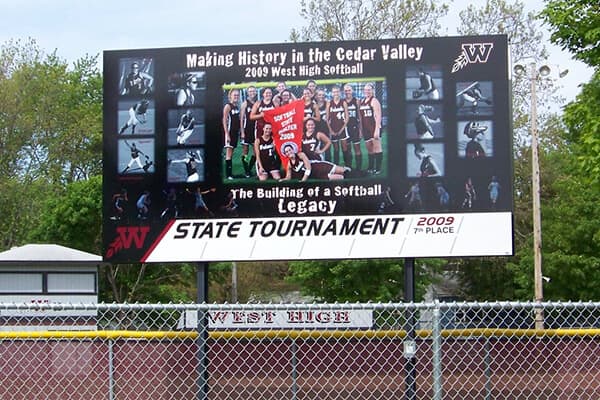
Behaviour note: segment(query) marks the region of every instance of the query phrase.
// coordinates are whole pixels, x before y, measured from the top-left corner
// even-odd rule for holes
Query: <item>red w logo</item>
[[[109,246],[106,256],[109,259],[122,249],[130,249],[134,244],[137,249],[142,248],[147,235],[150,230],[150,226],[144,226],[142,227],[117,227],[116,230],[118,235]]]

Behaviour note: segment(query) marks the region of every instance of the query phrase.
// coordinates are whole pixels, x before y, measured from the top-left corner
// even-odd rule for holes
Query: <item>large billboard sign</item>
[[[122,50],[104,52],[104,171],[103,196],[104,260],[112,262],[176,262],[250,260],[512,255],[512,165],[507,36],[471,36],[365,41]]]

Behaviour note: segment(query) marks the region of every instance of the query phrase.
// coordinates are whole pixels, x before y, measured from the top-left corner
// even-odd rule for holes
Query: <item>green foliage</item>
[[[272,261],[270,262],[236,262],[237,278],[237,302],[243,303],[250,302],[268,302],[297,301],[297,298],[289,299],[299,288],[292,283],[285,280],[289,273],[288,262]],[[210,289],[209,302],[233,302],[232,272],[233,268],[233,262],[221,262],[209,265],[209,277]]]
[[[300,14],[307,24],[299,30],[293,29],[290,36],[291,41],[319,41],[376,39],[400,37],[435,36],[441,28],[439,19],[448,13],[448,8],[447,4],[429,0],[350,0],[339,2],[312,0],[301,0],[301,9]]]
[[[596,206],[599,195],[598,188],[587,184],[580,177],[576,168],[576,156],[565,147],[546,153],[543,161],[542,210],[542,261],[543,275],[551,279],[544,283],[544,298],[548,300],[600,300],[600,216],[600,209]],[[533,291],[533,257],[532,240],[529,236],[527,243],[519,249],[516,260],[510,267],[515,274],[515,298],[531,300]]]
[[[40,211],[48,194],[46,183],[34,180],[21,181],[16,177],[0,176],[0,211],[2,214],[2,222],[0,225],[0,248],[5,249],[24,244],[25,238],[30,234],[30,230],[36,228],[41,215]]]
[[[582,87],[582,91],[577,97],[575,101],[566,107],[564,115],[564,120],[568,130],[568,139],[572,144],[578,156],[577,162],[579,166],[584,181],[597,187],[600,186],[600,138],[597,133],[600,132],[600,70],[597,70],[590,81]]]
[[[97,254],[101,254],[101,219],[102,179],[99,175],[86,180],[78,181],[68,184],[63,193],[49,197],[41,210],[39,221],[31,231],[28,239],[31,241],[58,244]]]
[[[77,61],[71,67],[54,53],[45,55],[33,39],[26,41],[9,41],[0,48],[0,184],[2,188],[0,207],[4,221],[0,228],[3,239],[0,245],[4,248],[22,244],[27,240],[31,230],[38,226],[44,201],[48,197],[62,194],[66,184],[100,174],[101,166],[102,78],[98,69],[96,57],[86,57]]]
[[[180,303],[196,301],[196,269],[194,265],[188,264],[127,264],[113,265],[109,264],[101,268],[100,288],[100,301],[111,302],[147,302]]]
[[[592,66],[600,66],[600,5],[597,1],[583,0],[551,0],[546,3],[545,8],[541,14],[542,18],[550,25],[552,31],[551,40],[565,49],[574,54],[575,58],[580,60]]]
[[[232,288],[231,282],[232,282],[231,276],[232,266],[231,262],[210,263],[208,270],[209,280],[209,302],[215,302],[219,303],[228,302],[232,302],[232,298],[231,294]]]
[[[324,261],[315,261],[293,262],[289,265],[291,274],[288,280],[299,285],[303,294],[315,297],[318,301],[336,302],[359,302],[376,301],[383,302],[403,300],[404,261],[400,260],[363,259],[361,260]],[[419,260],[415,267],[416,299],[422,298],[426,288],[432,281],[431,265],[440,266],[440,260]]]
[[[0,116],[0,129],[3,133],[0,149],[0,173],[45,180],[51,183],[65,183],[99,174],[101,170],[100,153],[101,149],[102,79],[97,66],[97,57],[86,57],[76,61],[72,67],[54,53],[45,56],[34,41],[24,42],[10,42],[2,47],[0,53],[1,72],[0,77],[0,101],[4,109]]]
[[[516,277],[514,271],[507,267],[508,258],[504,257],[497,257],[491,258],[475,258],[463,259],[458,262],[459,270],[458,275],[460,286],[460,297],[466,300],[481,301],[494,301],[511,300],[515,299]]]
[[[576,99],[565,108],[563,120],[567,127],[566,140],[569,145],[569,151],[564,151],[553,155],[551,164],[555,169],[560,165],[562,173],[552,179],[553,198],[543,206],[543,261],[544,274],[552,279],[544,286],[545,298],[565,300],[600,300],[600,247],[600,213],[597,206],[597,200],[600,196],[600,140],[597,135],[600,130],[600,72],[597,67],[600,65],[600,5],[596,2],[577,0],[550,0],[541,15],[552,31],[551,40],[573,53],[576,58],[596,67],[595,73],[589,82],[585,84]]]
[[[28,240],[35,242],[54,243],[98,254],[101,253],[101,218],[102,180],[99,175],[86,180],[69,183],[63,192],[48,197],[40,209],[38,221],[29,233]],[[195,278],[195,266],[183,265],[144,264],[140,265],[103,265],[99,274],[106,279],[100,279],[100,301],[114,302],[188,302],[196,299]]]

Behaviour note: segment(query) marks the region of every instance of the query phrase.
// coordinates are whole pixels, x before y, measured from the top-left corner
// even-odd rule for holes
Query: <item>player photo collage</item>
[[[139,58],[123,58],[119,60],[119,72],[116,134],[117,138],[117,174],[124,180],[140,180],[145,176],[155,174],[156,116],[156,106],[154,72],[155,67],[153,58],[137,57]],[[135,199],[137,218],[146,220],[150,203],[150,192],[142,188],[133,192],[126,187],[122,188],[112,195],[112,210],[111,220],[123,223],[128,221],[133,211],[128,205],[130,198]]]
[[[120,71],[118,113],[118,175],[148,174],[155,172],[156,122],[156,106],[154,96],[154,67],[152,58],[125,58],[120,60]],[[171,101],[166,117],[168,125],[166,134],[168,169],[167,181],[172,183],[183,182],[197,182],[203,179],[204,173],[202,164],[205,141],[205,112],[204,108],[206,84],[204,71],[171,74],[168,79],[168,90]]]
[[[404,196],[408,211],[428,211],[432,210],[447,211],[451,209],[472,209],[477,198],[476,189],[470,177],[464,176],[464,193],[454,193],[446,187],[447,161],[445,157],[452,157],[453,148],[445,148],[455,141],[457,152],[456,157],[460,160],[475,160],[493,156],[493,86],[491,81],[456,82],[456,92],[451,94],[456,96],[456,127],[447,126],[447,121],[455,119],[445,117],[443,103],[444,98],[443,71],[441,65],[407,66],[405,86],[406,112],[405,118],[407,174],[410,184]],[[494,208],[497,198],[494,201],[491,191],[498,189],[499,185],[495,177],[490,177],[490,208]]]
[[[474,159],[492,157],[494,152],[493,143],[493,126],[491,118],[493,113],[493,107],[492,100],[493,96],[492,89],[492,82],[488,81],[473,81],[469,82],[458,82],[456,85],[457,112],[458,122],[457,130],[458,140],[458,154],[459,158]]]
[[[494,156],[494,127],[492,119],[493,115],[493,81],[465,81],[456,83],[457,145],[458,157],[476,170],[479,162]],[[464,176],[462,199],[459,199],[461,210],[495,210],[497,205],[501,187],[499,180],[496,176],[475,179],[470,176]]]
[[[172,101],[167,113],[168,130],[167,135],[167,183],[192,183],[204,181],[205,174],[204,161],[204,147],[206,143],[205,120],[206,90],[206,79],[204,71],[195,71],[191,72],[177,72],[168,76],[168,87],[169,97]]]
[[[141,181],[145,177],[156,173],[156,150],[166,142],[167,183],[201,182],[204,178],[205,112],[206,83],[204,71],[174,73],[168,76],[167,88],[168,94],[168,107],[166,112],[167,132],[157,140],[157,120],[155,69],[154,59],[150,57],[128,57],[119,60],[119,70],[117,118],[117,174],[125,181]],[[113,211],[112,220],[123,222],[132,218],[125,205],[131,200],[135,201],[137,213],[136,217],[139,221],[150,217],[151,192],[146,188],[135,185],[124,186],[112,197]],[[167,203],[171,193],[166,193]]]
[[[405,97],[406,101],[405,118],[406,145],[405,152],[407,163],[407,176],[410,182],[408,190],[404,195],[406,208],[410,211],[422,211],[430,208],[427,200],[436,195],[435,190],[439,186],[441,190],[447,191],[442,184],[442,179],[445,175],[445,136],[447,131],[444,123],[443,106],[442,101],[444,97],[443,88],[443,73],[440,65],[427,65],[425,66],[408,66],[406,72]],[[432,183],[434,178],[437,186]]]
[[[150,174],[155,172],[155,127],[154,72],[153,58],[125,58],[120,60],[119,98],[117,115],[118,127],[118,142],[117,146],[118,156],[117,174],[124,175]]]

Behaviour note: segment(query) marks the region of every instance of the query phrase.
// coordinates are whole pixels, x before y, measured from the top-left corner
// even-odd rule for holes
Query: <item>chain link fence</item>
[[[391,399],[600,399],[600,303],[436,303],[406,304],[348,304],[140,305],[103,304],[99,305],[0,304],[0,399],[121,399]],[[543,313],[544,329],[534,329],[536,314]]]

